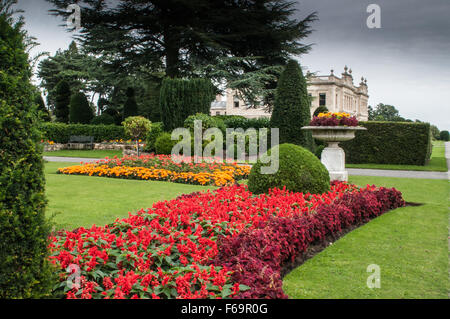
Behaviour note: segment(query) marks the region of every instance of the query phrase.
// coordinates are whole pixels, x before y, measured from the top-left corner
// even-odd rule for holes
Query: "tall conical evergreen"
[[[39,91],[35,93],[34,103],[36,104],[38,113],[41,118],[42,121],[47,122],[51,121],[51,117],[49,112],[45,106],[45,103]]]
[[[60,81],[57,85],[55,91],[56,89],[55,106],[55,114],[57,122],[68,123],[69,121],[69,108],[71,96],[71,90],[68,82],[64,81]]]
[[[138,108],[135,97],[135,91],[133,88],[129,87],[126,91],[127,100],[126,101],[124,105],[123,112],[123,119],[125,119],[131,116],[135,116],[138,115]]]
[[[13,25],[11,17],[0,10],[0,142],[1,148],[0,155],[0,299],[7,298],[39,298],[49,296],[52,287],[50,267],[48,261],[48,243],[49,228],[45,218],[46,201],[45,196],[45,184],[43,170],[42,150],[39,142],[41,138],[38,128],[38,118],[34,102],[34,91],[30,82],[31,72],[26,51],[25,39],[26,35],[22,28],[22,22]]]
[[[80,92],[74,94],[71,98],[70,103],[70,112],[69,117],[70,123],[89,124],[94,116],[92,108],[91,108],[87,99],[84,93]]]
[[[163,80],[160,92],[160,100],[161,118],[166,130],[170,130],[179,127],[183,127],[185,119],[189,116],[198,113],[210,114],[211,103],[215,97],[215,88],[209,79],[203,79],[201,78],[193,79],[167,78]]]
[[[307,84],[299,64],[295,61],[291,59],[279,79],[275,96],[274,109],[271,118],[271,127],[275,128],[279,128],[280,140],[280,144],[286,143],[290,143],[302,146],[312,151],[315,149],[311,131],[301,130],[301,127],[306,126],[311,122],[310,104],[310,98],[307,92]]]

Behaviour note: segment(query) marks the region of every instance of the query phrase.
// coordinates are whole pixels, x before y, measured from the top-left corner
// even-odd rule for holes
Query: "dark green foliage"
[[[71,96],[71,92],[69,84],[65,81],[62,81],[57,84],[55,91],[55,108],[54,113],[56,117],[56,122],[69,123],[69,108]]]
[[[104,113],[100,115],[93,118],[91,122],[91,124],[96,125],[102,124],[105,125],[111,125],[115,124],[115,122],[114,117],[107,113]]]
[[[249,128],[261,129],[262,128],[270,128],[270,118],[263,118],[265,117],[257,118],[247,118],[239,116],[221,116],[217,118],[221,118],[224,122],[225,126],[228,128],[241,128],[245,130]]]
[[[160,94],[161,82],[151,81],[147,83],[146,91],[143,100],[140,105],[140,109],[139,113],[147,118],[153,122],[161,122],[160,98]]]
[[[366,127],[368,131],[360,131],[356,133],[356,138],[350,141],[344,142],[340,144],[345,150],[347,163],[356,164],[363,163],[419,165],[425,165],[431,157],[431,135],[430,124],[426,123],[386,122],[380,122],[370,121],[368,122],[360,122],[360,125]]]
[[[45,106],[45,103],[40,93],[41,92],[36,92],[34,100],[35,105],[37,106],[37,110],[40,117],[42,121],[47,122],[51,121],[51,117],[49,112]]]
[[[286,67],[279,80],[275,97],[275,102],[270,124],[272,128],[279,128],[280,144],[285,143],[291,143],[305,147],[313,152],[314,144],[311,131],[305,130],[301,130],[301,127],[306,126],[310,123],[311,119],[310,108],[310,98],[307,92],[307,85],[301,69],[296,61],[291,60]]]
[[[449,135],[449,131],[445,130],[443,131],[441,131],[439,137],[440,140],[445,141],[449,141],[450,136]]]
[[[70,136],[93,136],[95,142],[100,142],[114,140],[127,139],[123,126],[111,125],[97,125],[75,124],[51,123],[41,123],[40,127],[44,139],[56,142],[57,143],[68,143]]]
[[[117,125],[121,125],[122,121],[122,114],[116,109],[112,107],[109,107],[105,109],[102,114],[107,114],[111,116],[114,120],[114,122],[113,124]]]
[[[432,135],[433,140],[439,140],[440,134],[440,132],[437,126],[433,125],[430,126],[430,127]]]
[[[45,218],[46,201],[45,196],[45,183],[43,171],[42,148],[38,145],[41,137],[37,128],[36,108],[34,104],[34,89],[30,82],[31,72],[26,51],[26,34],[22,29],[22,20],[12,26],[12,19],[0,11],[0,167],[0,299],[25,298],[38,298],[49,297],[53,284],[51,270],[47,259],[48,255],[47,247],[48,243],[49,226]]]
[[[202,123],[202,130],[203,132],[208,129],[211,128],[216,128],[220,129],[223,134],[225,134],[226,128],[223,120],[219,118],[215,117],[206,114],[200,113],[198,113],[194,115],[190,115],[184,122],[184,127],[189,128],[192,132],[194,129],[194,121],[201,121]]]
[[[160,92],[160,102],[162,119],[165,129],[170,130],[180,127],[183,127],[185,119],[190,115],[201,113],[209,114],[211,103],[215,97],[215,89],[210,80],[204,79],[175,79],[167,78],[163,80]]]
[[[147,152],[156,152],[156,146],[155,144],[157,139],[160,135],[164,133],[163,126],[164,125],[160,122],[155,122],[157,123],[152,123],[150,132],[147,134],[144,151]]]
[[[89,124],[92,120],[94,116],[92,108],[91,108],[87,99],[84,93],[79,92],[74,94],[71,98],[70,103],[70,107],[69,120],[71,124]]]
[[[156,154],[170,155],[172,151],[172,148],[179,142],[175,140],[171,140],[171,134],[169,133],[163,133],[158,137],[157,138],[155,144],[155,148]]]
[[[317,158],[321,159],[321,156],[323,149],[324,151],[325,145],[321,144],[322,145],[319,145],[316,147],[315,154]]]
[[[260,160],[252,167],[249,177],[248,184],[249,190],[255,194],[267,193],[269,189],[276,188],[282,189],[284,186],[288,191],[318,194],[324,193],[330,189],[330,181],[329,174],[326,168],[314,154],[302,147],[292,144],[282,144],[274,147],[279,147],[279,170],[274,174],[261,174],[261,167],[268,164],[262,164]],[[271,154],[272,148],[267,154]]]
[[[329,112],[328,108],[326,106],[320,106],[314,111],[313,116],[319,116],[317,115],[321,113],[325,113]]]
[[[131,116],[136,116],[138,113],[138,108],[135,97],[135,90],[132,88],[128,88],[126,92],[127,99],[124,105],[123,110],[123,119],[125,119]]]

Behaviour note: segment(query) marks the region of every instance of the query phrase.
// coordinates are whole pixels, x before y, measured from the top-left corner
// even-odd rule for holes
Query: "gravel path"
[[[391,170],[369,169],[362,169],[348,168],[349,175],[372,176],[391,177],[408,178],[431,179],[450,179],[450,171],[444,172],[416,171]],[[44,156],[44,159],[51,162],[85,162],[83,163],[94,162],[99,159],[91,158],[85,158],[63,157],[56,157]],[[445,156],[447,160],[447,167],[450,167],[450,142],[445,142]]]
[[[408,178],[431,179],[450,179],[450,171],[444,172],[419,171],[395,170],[366,169],[354,169],[348,168],[349,175],[371,176],[392,177]],[[447,167],[450,168],[450,142],[445,142],[445,155],[447,162]]]
[[[94,162],[100,159],[95,158],[87,158],[69,157],[61,157],[47,156],[43,156],[44,160],[51,162],[71,162],[78,163],[82,162],[86,163],[90,162]]]

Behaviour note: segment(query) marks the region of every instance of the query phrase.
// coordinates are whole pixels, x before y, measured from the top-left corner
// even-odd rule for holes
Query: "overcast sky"
[[[312,25],[315,31],[305,42],[315,44],[310,53],[299,58],[303,67],[323,75],[328,75],[333,68],[339,76],[346,64],[352,69],[356,85],[360,82],[361,76],[367,78],[369,89],[369,104],[373,106],[381,103],[394,105],[403,117],[427,121],[438,126],[442,130],[450,130],[450,0],[297,0],[298,18],[302,18],[316,10],[320,19]],[[41,45],[32,52],[48,51],[53,54],[58,48],[67,49],[72,37],[59,25],[63,23],[61,19],[49,15],[50,4],[43,0],[18,0],[18,7],[25,11],[26,28],[30,34],[36,37]],[[381,29],[369,29],[365,23],[369,15],[366,11],[369,4],[378,4],[381,9]]]

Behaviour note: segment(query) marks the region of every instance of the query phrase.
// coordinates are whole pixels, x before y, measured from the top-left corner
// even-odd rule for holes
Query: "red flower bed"
[[[401,195],[398,191],[369,187],[362,190],[345,183],[334,183],[330,192],[320,195],[293,193],[276,189],[266,195],[255,196],[244,186],[225,187],[215,191],[182,196],[174,200],[155,203],[151,209],[141,211],[103,227],[81,228],[74,231],[63,231],[52,237],[50,247],[52,253],[50,259],[60,270],[61,285],[55,291],[69,298],[179,298],[284,297],[281,288],[280,270],[284,261],[304,251],[312,241],[319,240],[329,233],[359,221],[364,221],[377,216],[388,209],[402,205]],[[81,277],[80,287],[71,287],[66,269],[70,265],[78,265]]]
[[[266,222],[262,222],[253,229],[247,229],[236,236],[223,238],[219,245],[219,252],[212,264],[224,266],[233,270],[233,281],[249,286],[249,290],[241,292],[234,297],[239,298],[287,298],[282,289],[281,271],[284,263],[295,260],[298,256],[307,250],[309,245],[324,241],[327,236],[341,231],[352,225],[358,225],[378,216],[387,211],[405,205],[400,192],[394,189],[378,189],[369,188],[356,192],[347,193],[330,204],[322,203],[313,211],[291,217],[270,217]]]

